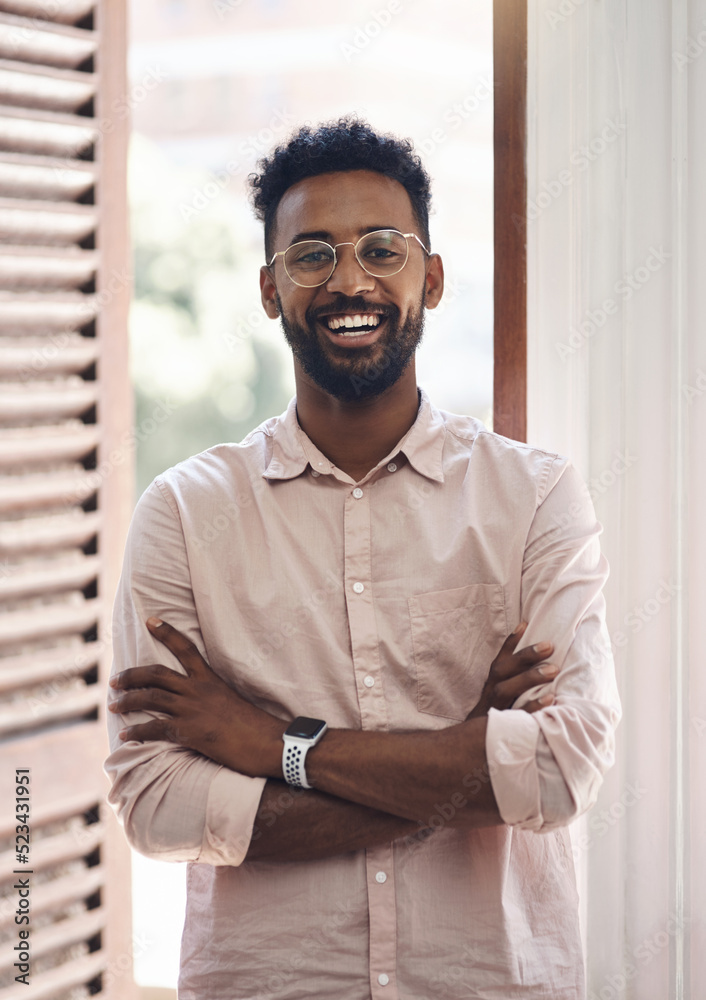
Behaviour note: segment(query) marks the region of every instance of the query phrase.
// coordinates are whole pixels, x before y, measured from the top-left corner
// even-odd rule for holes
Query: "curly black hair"
[[[429,177],[409,140],[375,132],[367,122],[353,115],[314,126],[304,125],[268,156],[258,162],[259,173],[253,173],[248,176],[256,217],[264,223],[265,251],[268,259],[273,251],[271,240],[276,211],[282,197],[289,188],[304,178],[332,172],[365,169],[375,171],[399,181],[407,191],[424,242],[429,246],[428,216],[431,198]]]

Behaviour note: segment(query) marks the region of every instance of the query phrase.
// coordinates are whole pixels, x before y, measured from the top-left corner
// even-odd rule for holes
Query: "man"
[[[266,263],[261,272],[262,303],[269,317],[279,317],[294,357],[297,394],[285,414],[256,428],[240,445],[220,445],[158,476],[135,510],[117,608],[110,796],[136,849],[152,857],[190,862],[180,985],[181,1000],[265,998],[466,998],[580,1000],[584,989],[575,882],[566,825],[591,805],[612,755],[618,707],[601,591],[607,572],[587,491],[565,458],[489,434],[475,419],[438,412],[417,387],[413,355],[422,334],[424,309],[436,307],[444,290],[441,259],[429,249],[429,180],[410,146],[350,119],[300,132],[273,153],[251,180],[265,231]]]

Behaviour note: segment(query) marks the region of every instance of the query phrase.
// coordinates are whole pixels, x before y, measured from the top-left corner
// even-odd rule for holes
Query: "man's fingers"
[[[177,658],[189,675],[196,673],[203,667],[207,665],[197,648],[186,636],[179,632],[170,625],[157,618],[151,617],[146,622],[151,634],[168,648]]]
[[[550,642],[541,642],[525,648],[519,652],[514,652],[527,627],[527,621],[519,623],[511,634],[507,636],[491,665],[490,670],[479,699],[468,718],[486,715],[491,708],[502,710],[509,708],[521,695],[535,687],[545,685],[559,673],[558,668],[550,664],[544,662],[554,649]],[[538,704],[533,711],[545,706]]]
[[[173,742],[170,736],[169,721],[157,719],[144,723],[128,727],[120,731],[119,736],[122,742],[133,741],[139,742],[157,740]]]
[[[512,662],[516,669],[521,669],[524,667],[540,662],[548,657],[553,652],[554,648],[552,642],[543,641],[527,647],[513,654]]]
[[[120,690],[125,690],[137,688],[150,688],[157,687],[167,691],[179,692],[182,675],[162,665],[151,665],[129,668],[111,677],[109,683],[112,688]]]
[[[552,693],[548,693],[537,699],[531,700],[521,707],[523,710],[531,714],[542,709],[549,707],[554,703],[555,697]]]
[[[500,698],[509,706],[521,695],[533,687],[546,684],[554,679],[560,670],[553,664],[547,663],[537,667],[526,670],[496,684],[494,690],[496,697]]]
[[[142,688],[122,693],[107,705],[109,710],[114,713],[124,714],[136,711],[154,711],[173,714],[177,704],[177,697],[174,693],[156,688]]]

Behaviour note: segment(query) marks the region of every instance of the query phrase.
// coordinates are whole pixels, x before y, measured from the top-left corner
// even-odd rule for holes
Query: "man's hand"
[[[514,651],[526,629],[527,623],[522,621],[513,632],[508,636],[492,664],[478,703],[467,717],[468,719],[486,716],[490,708],[501,710],[507,709],[525,692],[538,685],[545,684],[554,679],[560,670],[555,665],[541,662],[553,651],[553,645],[547,642],[528,647],[518,653]],[[522,705],[523,710],[532,713],[553,703],[555,697],[549,693]]]
[[[169,625],[156,619],[149,619],[147,623],[151,633],[175,655],[186,671],[186,677],[162,665],[140,666],[128,669],[111,678],[110,686],[121,693],[108,706],[110,711],[123,714],[134,711],[157,712],[166,717],[131,726],[121,731],[120,738],[125,741],[165,740],[197,751],[215,761],[247,775],[281,777],[281,737],[287,723],[257,708],[239,695],[210,668],[193,643]]]

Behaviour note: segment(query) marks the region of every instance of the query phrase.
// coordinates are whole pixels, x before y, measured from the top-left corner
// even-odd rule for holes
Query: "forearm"
[[[476,718],[440,731],[393,734],[363,731],[332,730],[308,753],[306,766],[308,779],[316,789],[360,805],[418,823],[427,824],[443,804],[453,807],[454,815],[449,825],[472,827],[502,824],[493,791],[485,748],[486,718]]]
[[[170,745],[150,742],[145,744],[132,743],[118,747],[109,755],[105,766],[112,784],[108,799],[120,818],[129,842],[140,853],[153,859],[176,862],[195,861],[217,865],[240,865],[245,855],[265,782],[232,771],[216,764],[201,754]],[[121,723],[116,717],[111,723],[111,729]]]
[[[265,786],[256,818],[251,842],[245,860],[294,861],[316,860],[385,843],[406,836],[425,836],[418,823],[332,796],[320,791],[291,788],[280,781],[268,780]]]

